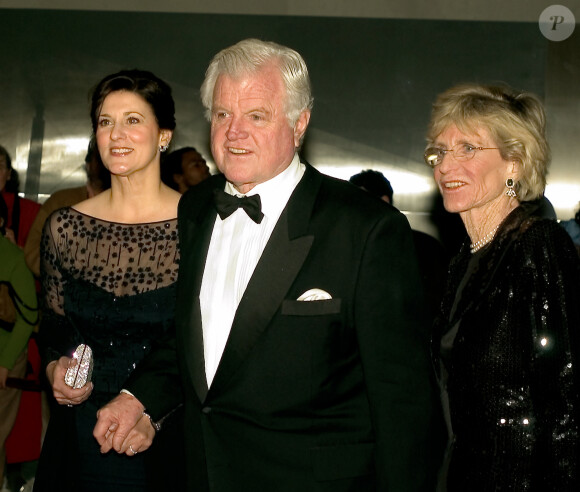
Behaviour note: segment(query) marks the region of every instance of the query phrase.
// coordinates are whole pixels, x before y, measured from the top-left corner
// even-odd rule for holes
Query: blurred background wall
[[[104,0],[96,1],[36,0],[0,0],[0,144],[7,148],[21,177],[21,190],[30,198],[42,201],[53,191],[85,182],[82,167],[90,131],[87,94],[104,75],[126,68],[140,68],[152,71],[172,85],[177,105],[177,129],[172,148],[190,145],[199,148],[209,161],[208,129],[199,100],[199,87],[209,60],[219,50],[249,36],[283,43],[299,51],[308,63],[314,90],[314,111],[303,152],[306,159],[322,171],[346,179],[362,169],[380,169],[393,184],[395,205],[406,213],[414,227],[436,234],[429,217],[437,193],[429,171],[423,163],[424,134],[432,102],[439,92],[458,82],[502,82],[537,93],[546,103],[553,160],[546,194],[562,220],[572,217],[580,201],[580,28],[563,41],[552,41],[543,35],[538,24],[541,14],[552,3],[539,0],[436,0],[428,1],[408,0],[291,0],[221,0],[203,1],[181,0]],[[564,0],[563,4],[580,20],[580,0]]]

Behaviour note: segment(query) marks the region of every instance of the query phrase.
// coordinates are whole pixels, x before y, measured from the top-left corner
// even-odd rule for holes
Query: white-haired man
[[[400,213],[347,183],[323,175],[299,159],[298,151],[310,119],[312,100],[307,68],[301,55],[286,47],[256,40],[245,40],[215,55],[208,69],[201,93],[211,125],[211,149],[221,175],[210,178],[183,196],[179,210],[181,257],[175,337],[152,355],[127,383],[127,392],[102,409],[94,434],[107,452],[112,445],[118,452],[146,449],[147,443],[129,430],[144,411],[158,420],[181,401],[185,401],[188,491],[406,491],[427,489],[428,440],[433,414],[427,331],[422,317],[421,290],[409,225]]]

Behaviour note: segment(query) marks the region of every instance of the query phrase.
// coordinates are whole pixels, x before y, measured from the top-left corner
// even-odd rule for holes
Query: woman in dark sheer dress
[[[120,392],[127,377],[155,343],[172,329],[179,252],[177,240],[177,205],[180,195],[160,181],[160,153],[166,150],[175,127],[174,104],[169,86],[149,72],[131,70],[110,75],[101,81],[93,92],[91,110],[92,125],[101,157],[112,177],[110,189],[76,205],[56,211],[46,220],[41,247],[42,274],[44,305],[40,342],[46,365],[46,375],[55,399],[36,478],[35,490],[82,491],[141,491],[146,489],[146,454],[138,453],[149,446],[156,431],[146,413],[127,438],[122,454],[113,453],[103,454],[92,434],[98,409]],[[78,390],[65,385],[64,376],[71,362],[71,355],[79,343],[85,343],[93,349],[94,368],[92,381]]]
[[[580,384],[578,367],[580,351],[580,264],[570,239],[554,220],[542,219],[539,214],[549,160],[549,149],[545,135],[545,117],[541,102],[533,95],[498,86],[463,85],[452,88],[440,95],[435,102],[428,132],[427,164],[431,166],[447,211],[459,214],[466,228],[469,238],[451,264],[441,312],[435,324],[434,351],[450,438],[445,469],[441,475],[440,491],[548,491],[568,492],[580,490]]]

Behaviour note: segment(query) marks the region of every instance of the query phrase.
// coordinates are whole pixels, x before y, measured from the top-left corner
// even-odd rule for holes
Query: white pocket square
[[[314,288],[309,290],[305,292],[299,297],[298,297],[297,301],[310,301],[327,300],[332,299],[332,296],[327,292],[318,288]]]

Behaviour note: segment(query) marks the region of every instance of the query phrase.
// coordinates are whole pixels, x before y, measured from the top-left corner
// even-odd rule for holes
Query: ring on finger
[[[132,455],[136,455],[138,452],[133,449],[131,444],[130,446],[129,444],[129,450],[134,454]]]

